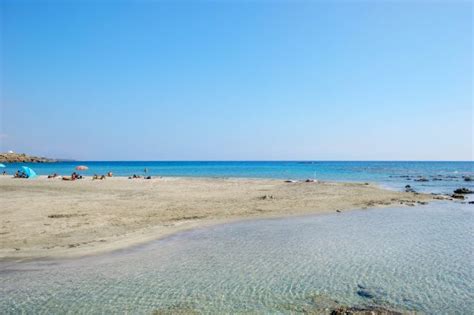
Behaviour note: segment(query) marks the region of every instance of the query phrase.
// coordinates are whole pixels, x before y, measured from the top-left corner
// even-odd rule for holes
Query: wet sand
[[[17,179],[0,175],[0,260],[21,259],[75,257],[114,250],[160,238],[179,231],[221,223],[252,218],[262,218],[324,213],[404,204],[409,206],[433,200],[431,195],[408,193],[385,190],[371,184],[323,182],[311,183],[287,183],[281,180],[253,179],[181,178],[128,179],[123,177],[94,180],[90,178],[74,181],[66,181],[41,177],[33,180]]]

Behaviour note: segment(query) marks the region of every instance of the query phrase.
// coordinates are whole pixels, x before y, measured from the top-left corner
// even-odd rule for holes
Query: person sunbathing
[[[48,178],[55,178],[59,175],[56,173],[55,173],[51,175],[48,175]]]

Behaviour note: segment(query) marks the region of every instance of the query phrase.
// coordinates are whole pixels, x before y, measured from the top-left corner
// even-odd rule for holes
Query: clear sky
[[[42,1],[2,0],[1,5],[1,149],[55,157],[88,160],[399,160],[473,160],[473,59],[472,42],[473,8],[470,1],[384,1],[374,2],[204,1]]]

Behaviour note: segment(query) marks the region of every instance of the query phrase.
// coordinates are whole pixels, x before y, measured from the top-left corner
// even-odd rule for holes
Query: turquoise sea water
[[[429,192],[451,192],[460,185],[470,185],[474,182],[464,182],[462,176],[471,176],[474,180],[474,162],[365,162],[343,161],[313,161],[231,162],[140,162],[77,161],[46,164],[26,164],[42,175],[57,173],[61,175],[70,175],[78,164],[88,166],[89,170],[80,172],[85,175],[104,174],[110,171],[119,176],[144,175],[144,168],[148,170],[147,174],[153,176],[188,176],[233,177],[264,178],[297,179],[315,178],[325,180],[372,182],[397,189],[402,189],[405,185],[409,184],[420,191]],[[12,173],[23,164],[9,164],[6,170]],[[428,182],[414,182],[421,176],[429,180]]]
[[[460,202],[433,202],[424,206],[353,211],[326,215],[247,221],[194,230],[143,245],[111,253],[78,259],[25,262],[0,262],[0,314],[95,314],[116,313],[147,314],[186,314],[194,312],[208,314],[263,313],[277,314],[321,312],[336,305],[361,306],[377,306],[429,314],[471,314],[474,306],[474,205]],[[463,177],[474,176],[474,162],[68,162],[53,164],[30,164],[40,174],[70,174],[76,165],[85,164],[90,168],[84,175],[111,171],[118,175],[142,174],[145,167],[151,176],[198,176],[296,179],[315,178],[327,180],[373,182],[394,189],[401,189],[408,184],[419,191],[451,193],[456,187],[474,188],[473,182],[465,181]],[[8,171],[20,165],[8,165]]]

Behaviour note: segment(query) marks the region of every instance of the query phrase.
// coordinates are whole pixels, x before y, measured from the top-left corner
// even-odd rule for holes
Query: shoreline
[[[17,179],[0,176],[0,191],[4,197],[2,203],[0,233],[0,261],[18,261],[46,259],[76,258],[110,252],[165,238],[178,232],[247,220],[323,214],[361,209],[397,206],[410,206],[435,200],[432,195],[401,192],[383,189],[373,184],[330,182],[308,183],[304,182],[290,183],[275,179],[169,177],[155,177],[149,180],[114,177],[103,180],[91,180],[90,177],[72,182],[42,177],[33,180]]]

